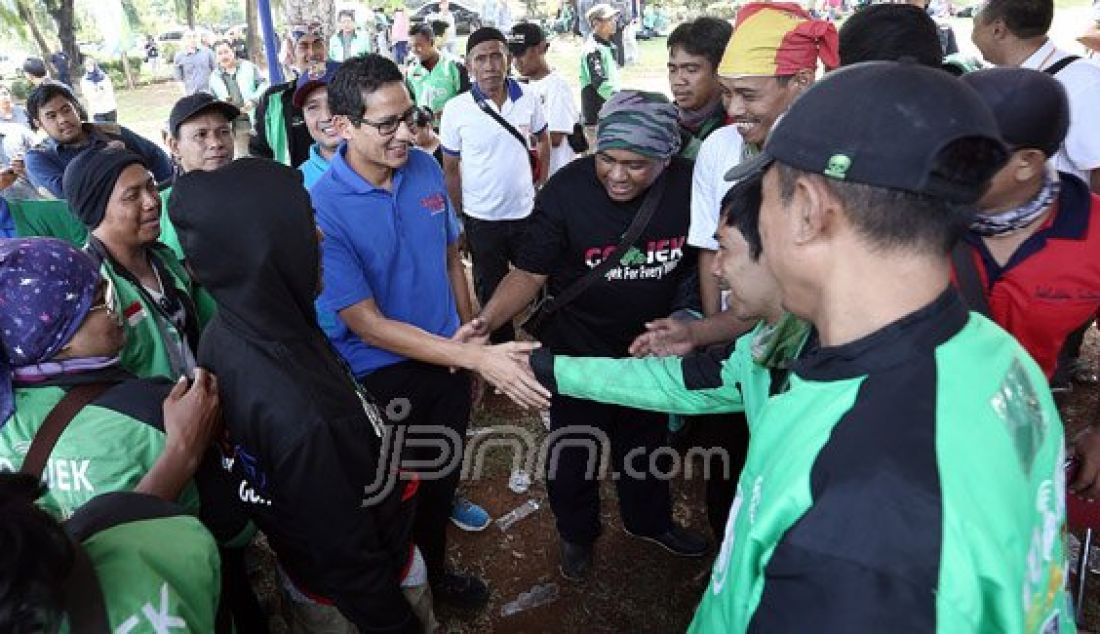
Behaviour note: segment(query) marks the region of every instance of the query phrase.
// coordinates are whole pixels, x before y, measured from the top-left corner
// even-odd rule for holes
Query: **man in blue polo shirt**
[[[314,184],[311,193],[323,239],[324,288],[318,302],[320,312],[337,318],[321,320],[327,333],[358,379],[382,403],[391,424],[400,423],[407,433],[433,437],[433,445],[402,452],[403,457],[426,461],[441,460],[447,465],[422,479],[413,538],[424,554],[434,599],[465,608],[483,607],[489,591],[481,579],[445,570],[446,527],[457,482],[470,406],[470,374],[452,369],[473,370],[523,406],[547,406],[549,393],[523,372],[516,358],[538,345],[514,342],[497,346],[453,339],[460,323],[472,319],[471,303],[457,245],[460,230],[446,191],[442,173],[432,156],[412,147],[418,113],[395,63],[374,53],[344,61],[327,88],[336,129],[345,141],[332,158],[329,170]],[[440,439],[446,442],[445,450],[435,449]]]

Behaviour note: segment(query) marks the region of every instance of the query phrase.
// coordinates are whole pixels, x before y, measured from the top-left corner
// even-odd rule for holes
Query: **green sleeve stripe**
[[[733,367],[727,362],[722,373],[726,376],[721,387],[691,390],[684,382],[683,361],[680,357],[650,357],[638,359],[587,358],[556,356],[554,360],[554,375],[559,393],[567,396],[640,409],[687,415],[713,414],[743,411],[743,399],[733,373]]]

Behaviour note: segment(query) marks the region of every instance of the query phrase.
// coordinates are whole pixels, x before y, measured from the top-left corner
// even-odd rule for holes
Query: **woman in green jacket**
[[[172,379],[193,375],[199,335],[214,310],[214,302],[205,291],[196,285],[170,250],[159,243],[161,204],[154,181],[141,157],[124,148],[91,149],[76,158],[66,169],[64,181],[72,212],[83,221],[90,231],[85,250],[99,264],[101,273],[114,287],[126,334],[126,343],[121,354],[120,366],[140,377],[164,377]]]
[[[66,518],[95,495],[111,491],[137,490],[180,502],[195,512],[199,507],[196,488],[206,502],[213,502],[204,492],[223,487],[214,455],[204,467],[196,487],[189,483],[207,452],[218,417],[217,385],[210,374],[199,369],[193,388],[182,382],[138,380],[117,365],[124,338],[120,313],[110,282],[100,277],[92,260],[77,248],[57,239],[32,238],[0,241],[0,471],[24,471],[45,479],[51,489],[39,502],[53,517]],[[43,432],[48,417],[64,399],[75,399],[75,413],[50,447]]]

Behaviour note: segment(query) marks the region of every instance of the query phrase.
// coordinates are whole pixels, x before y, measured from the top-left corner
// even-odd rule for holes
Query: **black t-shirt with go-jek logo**
[[[643,233],[620,258],[620,263],[586,289],[581,295],[549,317],[543,329],[542,342],[553,353],[589,356],[626,356],[629,344],[642,332],[647,321],[668,316],[677,309],[694,307],[697,284],[695,251],[686,244],[690,213],[692,162],[674,157],[666,170],[667,185],[658,207]],[[613,252],[643,203],[644,193],[630,202],[613,202],[596,176],[594,156],[575,160],[555,174],[538,195],[529,223],[525,247],[517,258],[516,267],[532,273],[548,276],[549,294],[557,296]]]

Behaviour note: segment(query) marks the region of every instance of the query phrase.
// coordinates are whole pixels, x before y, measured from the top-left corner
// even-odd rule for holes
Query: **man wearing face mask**
[[[292,101],[297,81],[296,77],[283,83],[272,86],[260,98],[256,108],[254,133],[249,144],[249,155],[267,158],[295,167],[300,165],[308,159],[312,139],[304,123],[301,108],[295,107]],[[291,26],[290,30],[293,47],[294,69],[298,77],[315,67],[324,68],[327,57],[327,47],[321,24],[316,22]]]
[[[690,162],[676,157],[680,142],[677,108],[662,95],[628,90],[616,93],[600,111],[596,155],[579,159],[562,168],[540,193],[528,229],[528,239],[515,265],[478,317],[465,330],[483,334],[509,321],[535,298],[544,286],[555,299],[544,305],[540,317],[528,328],[555,354],[622,357],[645,322],[687,307],[687,298],[695,279],[695,261],[685,247],[688,219],[684,203],[690,199]],[[626,476],[616,480],[624,526],[631,535],[654,543],[679,556],[702,557],[708,548],[705,539],[676,525],[672,519],[668,485],[637,465],[660,463],[657,451],[665,443],[665,415],[556,396],[550,408],[551,429],[562,444],[549,452],[559,457],[549,471],[548,490],[560,537],[561,573],[569,580],[583,580],[591,569],[594,545],[600,531],[598,481],[589,474],[589,451],[576,444],[581,439],[609,438],[615,471]]]

